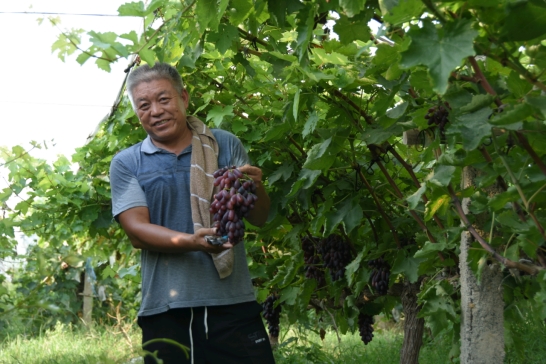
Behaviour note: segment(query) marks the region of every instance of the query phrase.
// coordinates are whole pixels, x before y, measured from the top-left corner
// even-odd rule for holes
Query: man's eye
[[[149,104],[141,104],[139,107],[139,109],[143,110],[147,110],[145,109],[149,108]]]
[[[163,103],[168,101],[168,98],[161,98],[159,101]]]

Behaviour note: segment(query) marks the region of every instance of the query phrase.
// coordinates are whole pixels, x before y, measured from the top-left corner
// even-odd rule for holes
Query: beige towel
[[[203,122],[192,116],[187,117],[188,124],[192,133],[192,150],[190,176],[190,186],[192,218],[195,232],[202,228],[211,228],[211,223],[210,205],[213,198],[214,190],[214,179],[213,174],[218,168],[218,145],[212,133]],[[232,272],[234,257],[233,248],[218,254],[211,254],[215,266],[221,279],[229,276]]]

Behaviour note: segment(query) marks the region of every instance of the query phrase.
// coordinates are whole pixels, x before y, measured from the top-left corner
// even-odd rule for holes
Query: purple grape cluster
[[[361,313],[360,312],[358,319],[359,332],[361,339],[364,343],[366,345],[370,342],[372,341],[374,335],[373,334],[374,328],[373,330],[373,325],[374,321],[372,316]]]
[[[391,268],[388,262],[384,261],[382,257],[368,261],[368,266],[374,269],[370,277],[370,281],[371,285],[374,289],[379,295],[385,295],[387,294]]]
[[[311,279],[315,279],[317,282],[317,287],[323,287],[327,284],[324,275],[324,270],[321,268],[322,264],[320,257],[316,252],[315,244],[312,238],[305,236],[302,239],[302,249],[304,253],[304,260],[305,264],[304,268],[305,272],[305,277]]]
[[[255,183],[251,178],[245,178],[244,174],[234,166],[230,167],[225,167],[215,171],[213,175],[215,179],[214,185],[219,187],[219,192],[214,195],[214,200],[211,204],[210,208],[210,212],[214,214],[213,219],[214,223],[213,225],[217,230],[217,234],[223,237],[227,237],[228,241],[234,245],[242,241],[245,231],[245,225],[243,220],[254,207],[254,205],[257,200]]]
[[[442,137],[444,133],[444,129],[446,125],[449,121],[448,116],[451,109],[449,103],[444,101],[444,102],[432,107],[428,109],[427,113],[424,118],[428,120],[428,125],[436,125]]]
[[[326,238],[321,240],[318,249],[318,251],[321,255],[324,262],[324,266],[330,270],[330,274],[333,281],[337,281],[343,277],[345,272],[345,268],[352,260],[352,254],[350,244],[343,238],[336,234],[331,234]]]
[[[263,311],[262,315],[266,319],[268,331],[271,337],[275,337],[278,338],[280,329],[279,326],[280,321],[281,305],[279,304],[275,306],[275,302],[280,298],[274,294],[270,294],[266,299],[263,304]]]

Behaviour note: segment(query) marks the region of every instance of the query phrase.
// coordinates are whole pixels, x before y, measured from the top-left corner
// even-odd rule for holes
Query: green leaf
[[[301,188],[305,189],[310,188],[321,174],[321,170],[311,170],[303,168],[300,172],[298,179],[292,186],[291,190],[287,197],[294,196]]]
[[[391,270],[391,274],[404,274],[408,279],[411,283],[415,283],[418,278],[418,273],[419,263],[423,260],[422,258],[406,257],[404,252],[400,252],[397,256],[394,262]]]
[[[229,12],[229,19],[230,23],[236,26],[243,23],[247,19],[254,9],[253,4],[251,0],[230,0],[231,6]]]
[[[472,20],[464,19],[446,23],[443,27],[437,28],[431,21],[423,21],[423,27],[412,26],[408,34],[412,40],[408,49],[402,53],[402,59],[399,65],[403,68],[409,68],[421,64],[428,66],[432,80],[434,90],[440,94],[444,94],[447,89],[449,76],[452,71],[461,64],[463,59],[474,54],[473,45],[473,41],[477,33],[472,27]]]
[[[319,120],[319,116],[317,112],[316,111],[312,111],[309,115],[309,116],[303,128],[302,135],[305,138],[314,131],[317,124]]]
[[[153,66],[154,65],[156,60],[156,56],[155,52],[147,47],[144,47],[139,53],[140,58],[149,65]]]
[[[526,103],[522,103],[524,104],[519,104],[514,107],[507,107],[503,112],[496,115],[489,120],[490,124],[497,126],[508,126],[514,124],[519,123],[523,121],[528,117],[532,115],[535,111],[534,107]],[[510,128],[512,129],[519,129],[519,124]]]
[[[423,247],[414,254],[414,258],[427,258],[430,254],[434,254],[436,256],[437,251],[442,251],[447,248],[446,247],[446,242],[444,241],[437,243],[433,243],[429,241],[427,241]]]
[[[362,250],[353,261],[348,264],[347,265],[345,271],[345,276],[349,285],[350,286],[354,285],[353,284],[354,279],[356,278],[355,274],[358,270],[360,268],[360,264],[362,260],[364,253]]]
[[[507,86],[509,90],[513,95],[514,98],[519,99],[523,97],[532,90],[533,86],[531,83],[521,78],[518,72],[512,71],[506,81]]]
[[[517,2],[509,3],[506,10],[507,15],[504,24],[501,29],[501,36],[502,41],[526,41],[537,38],[546,34],[546,4],[543,2],[527,1],[519,1]]]
[[[458,132],[461,136],[463,147],[466,151],[470,151],[476,149],[480,144],[483,138],[491,135],[491,126],[488,121],[492,111],[488,106],[475,112],[458,116],[455,123],[447,129],[446,135],[451,135]]]
[[[421,0],[400,0],[398,1],[391,1],[392,3],[396,2],[398,4],[393,7],[389,5],[390,9],[385,13],[383,13],[383,19],[387,22],[393,25],[396,25],[407,22],[415,18],[419,18],[425,6]]]
[[[322,64],[346,65],[348,62],[348,58],[340,53],[333,52],[328,54],[325,50],[320,48],[316,48],[313,52],[313,56],[312,59],[316,64]]]
[[[443,195],[441,196],[429,201],[426,205],[424,220],[427,221],[431,220],[438,210],[442,208],[445,210],[449,205],[451,201],[451,197],[447,195]]]
[[[362,208],[355,198],[352,202],[353,207],[348,212],[345,217],[343,221],[345,228],[345,233],[349,234],[356,228],[362,224],[363,214]]]
[[[414,210],[417,206],[426,190],[426,184],[422,184],[420,188],[413,194],[407,198],[407,201],[410,209]]]
[[[282,178],[285,182],[286,181],[291,177],[293,172],[294,172],[294,166],[293,164],[289,164],[288,163],[282,165],[270,175],[267,179],[269,184],[271,185],[275,183],[277,181]]]
[[[340,19],[336,20],[335,24],[333,28],[334,32],[339,36],[339,41],[343,44],[347,44],[351,43],[356,40],[360,40],[365,41],[369,40],[371,33],[367,23],[367,19],[359,16],[352,18],[350,18],[344,15],[340,15]]]
[[[222,55],[236,42],[239,38],[239,33],[236,27],[230,24],[223,24],[219,24],[218,31],[209,33],[207,37],[207,40],[215,44],[218,50]]]
[[[358,14],[363,10],[365,6],[366,0],[339,0],[339,3],[343,10],[345,11],[346,15],[350,18]]]
[[[452,166],[451,166],[440,165],[435,168],[433,176],[431,177],[429,181],[439,186],[443,186],[444,187],[448,185],[453,177],[454,174],[456,170],[456,167]]]
[[[487,94],[477,94],[479,95],[474,95],[472,96],[472,100],[470,103],[459,108],[460,113],[464,113],[473,112],[482,109],[491,105],[491,104],[494,100],[494,96]]]
[[[126,16],[143,17],[147,15],[144,3],[141,1],[137,2],[134,2],[122,4],[118,9],[118,12],[119,16]]]
[[[530,105],[534,107],[535,109],[539,110],[543,117],[546,117],[546,98],[545,96],[541,96],[535,97],[528,96],[526,97],[525,98],[525,102]]]
[[[302,168],[321,170],[329,168],[336,158],[337,157],[327,150],[329,146],[332,141],[332,136],[322,142],[314,145],[309,152],[306,160]]]
[[[196,19],[201,33],[204,33],[208,26],[216,19],[218,12],[218,4],[216,0],[200,0],[196,1],[195,8]],[[217,29],[211,29],[213,31]]]
[[[298,88],[295,94],[293,104],[293,116],[295,121],[297,121],[298,117],[298,112],[300,96],[301,89],[299,88]]]
[[[215,126],[215,127],[219,128],[225,116],[232,116],[234,115],[233,110],[233,106],[228,106],[222,107],[224,106],[215,105],[208,111],[206,121],[212,120]]]

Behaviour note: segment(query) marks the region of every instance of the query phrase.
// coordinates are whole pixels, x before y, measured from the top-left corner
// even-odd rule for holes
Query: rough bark
[[[460,362],[464,364],[496,364],[504,362],[504,329],[502,281],[502,274],[499,264],[493,263],[487,265],[482,272],[479,283],[469,266],[468,252],[472,241],[472,236],[467,232],[463,232],[461,238],[460,270],[461,288],[461,347]],[[474,169],[466,167],[463,173],[463,187],[473,185],[478,172]],[[470,199],[463,199],[463,208],[468,215]],[[491,194],[498,192],[493,189],[487,192]],[[476,225],[476,229],[481,227]]]
[[[405,283],[402,291],[401,298],[404,315],[404,339],[400,355],[400,364],[417,364],[418,362],[420,349],[423,342],[424,320],[425,319],[417,317],[420,310],[417,300],[417,295],[419,291],[419,283]]]

